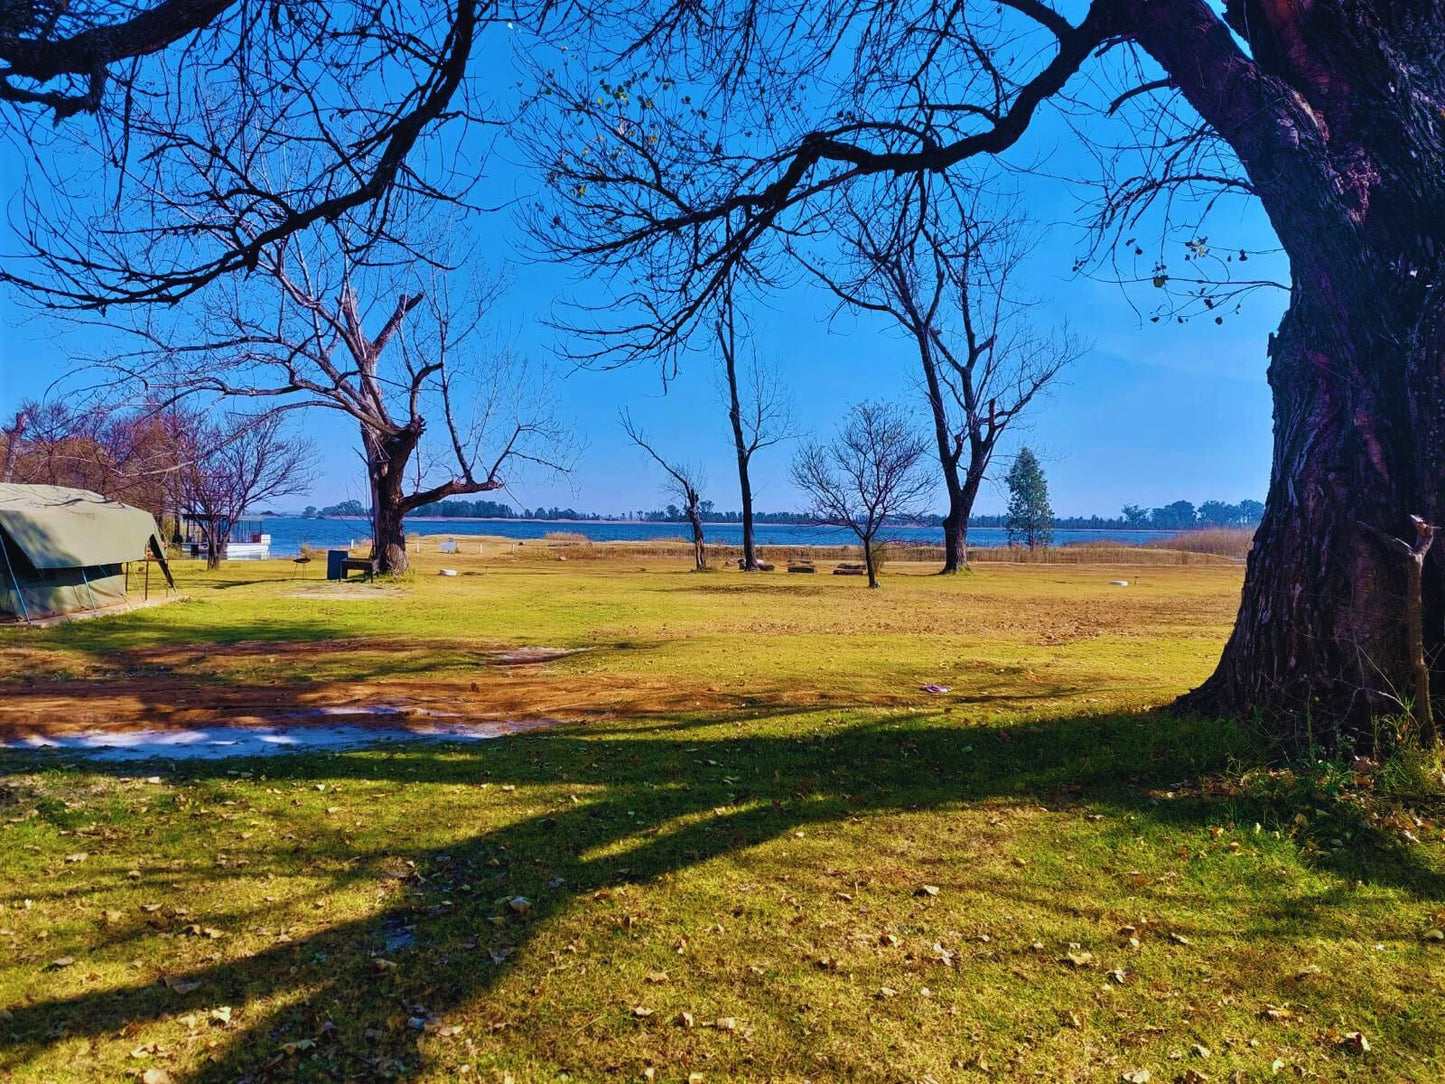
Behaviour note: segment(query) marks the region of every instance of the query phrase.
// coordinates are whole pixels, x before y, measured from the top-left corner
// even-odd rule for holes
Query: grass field
[[[690,573],[665,555],[564,562],[537,555],[422,557],[414,578],[381,587],[290,580],[290,562],[182,572],[187,601],[101,620],[0,633],[0,737],[45,729],[259,719],[297,707],[392,705],[558,725],[483,743],[126,767],[0,750],[0,1081],[801,1081],[1440,1080],[1445,996],[1445,856],[1441,801],[1422,765],[1322,764],[1281,771],[1245,727],[1154,711],[1208,674],[1230,625],[1243,571],[1236,565],[991,565],[947,579],[895,561],[877,593],[850,577]],[[520,646],[586,649],[537,664],[507,653]]]

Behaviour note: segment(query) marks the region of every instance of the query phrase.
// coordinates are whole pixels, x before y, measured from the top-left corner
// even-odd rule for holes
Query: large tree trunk
[[[1241,715],[1290,716],[1293,724],[1275,728],[1293,746],[1314,742],[1333,747],[1346,739],[1369,743],[1371,715],[1399,713],[1413,688],[1405,615],[1409,587],[1404,564],[1361,527],[1362,523],[1407,538],[1411,513],[1438,521],[1445,491],[1438,440],[1445,418],[1445,398],[1419,395],[1418,383],[1441,385],[1445,349],[1417,335],[1396,336],[1391,329],[1419,327],[1427,314],[1397,295],[1391,276],[1383,272],[1365,283],[1328,263],[1310,286],[1302,283],[1297,260],[1294,302],[1273,342],[1269,379],[1275,393],[1275,459],[1266,511],[1249,558],[1240,615],[1215,675],[1185,701],[1188,706]],[[1423,580],[1425,652],[1438,669],[1445,661],[1445,575],[1438,557],[1426,563]],[[1321,311],[1333,292],[1332,312]]]
[[[385,575],[399,575],[408,572],[410,567],[406,544],[403,509],[398,494],[393,495],[378,487],[377,492],[379,497],[373,507],[373,541],[372,558],[377,561],[377,573]]]
[[[1183,701],[1188,707],[1263,719],[1286,744],[1370,742],[1372,714],[1399,712],[1412,687],[1405,621],[1406,569],[1360,524],[1409,538],[1411,513],[1438,523],[1445,505],[1445,130],[1440,122],[1445,103],[1445,9],[1434,3],[1373,4],[1358,0],[1318,0],[1291,4],[1230,0],[1229,17],[1252,51],[1248,60],[1202,3],[1133,4],[1133,30],[1214,128],[1238,153],[1291,261],[1291,305],[1270,345],[1269,380],[1275,396],[1274,461],[1266,511],[1248,561],[1240,615],[1213,678]],[[1438,676],[1445,663],[1445,566],[1436,552],[1423,571],[1425,647]]]
[[[1288,87],[1277,100],[1289,140],[1283,148],[1250,135],[1254,116],[1224,117],[1222,134],[1236,144],[1287,253],[1293,278],[1289,309],[1270,345],[1269,381],[1274,393],[1274,463],[1266,511],[1248,561],[1241,613],[1214,676],[1184,702],[1207,711],[1274,718],[1273,733],[1295,746],[1371,741],[1373,715],[1401,713],[1413,687],[1406,630],[1406,566],[1361,525],[1407,539],[1412,514],[1438,524],[1445,510],[1445,129],[1440,122],[1445,102],[1445,12],[1431,4],[1368,4],[1355,0],[1314,0],[1308,4],[1261,6],[1250,40],[1259,65]],[[1438,679],[1445,664],[1445,563],[1436,551],[1422,570],[1424,648]],[[1216,105],[1204,94],[1202,112]]]
[[[363,444],[366,449],[369,479],[372,495],[373,545],[371,557],[377,562],[378,574],[399,575],[409,571],[404,522],[408,509],[404,486],[405,469],[421,435],[415,426],[407,426],[391,434],[382,435],[363,427]]]

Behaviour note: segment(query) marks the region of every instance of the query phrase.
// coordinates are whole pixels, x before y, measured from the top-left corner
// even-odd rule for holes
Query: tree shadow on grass
[[[642,726],[595,733],[582,726],[537,732],[478,746],[177,764],[176,781],[216,785],[247,768],[274,780],[358,781],[576,789],[585,796],[442,847],[407,849],[393,836],[375,850],[353,848],[325,877],[324,893],[398,877],[405,895],[370,914],[247,956],[192,969],[171,979],[200,988],[184,995],[155,982],[22,1004],[1,1025],[0,1070],[15,1070],[64,1036],[102,1038],[147,1020],[223,1003],[238,1007],[226,1045],[187,1077],[194,1080],[329,1079],[405,1071],[418,1065],[416,1031],[396,1014],[398,1004],[440,1018],[477,1002],[507,973],[512,959],[576,901],[619,884],[646,883],[823,823],[973,803],[1083,805],[1166,827],[1186,828],[1254,818],[1270,824],[1289,813],[1244,795],[1189,794],[1179,784],[1229,768],[1240,750],[1236,731],[1221,724],[1162,715],[1065,718],[1009,727],[975,728],[947,725],[931,714],[894,714],[881,721],[761,735],[727,729],[767,712],[697,714],[670,737]],[[1316,859],[1342,879],[1387,886],[1423,900],[1445,901],[1445,877],[1419,851],[1395,846],[1363,821],[1351,825],[1359,846]],[[1326,934],[1322,913],[1309,909],[1259,915],[1262,938]],[[390,940],[415,926],[418,945],[378,964]],[[257,915],[241,908],[209,915],[206,922],[239,926]],[[283,1043],[316,1039],[301,1060],[277,1051]],[[510,913],[504,898],[531,900],[529,914]],[[123,929],[107,933],[106,944],[123,943],[129,934]]]

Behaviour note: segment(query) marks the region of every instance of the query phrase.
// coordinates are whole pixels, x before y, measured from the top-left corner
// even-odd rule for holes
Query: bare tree
[[[4,431],[5,447],[3,459],[0,459],[0,480],[8,483],[13,481],[16,462],[20,451],[21,445],[28,423],[27,412],[23,408],[16,411],[12,424]]]
[[[684,513],[691,529],[696,571],[705,571],[707,567],[701,505],[700,490],[704,482],[700,467],[668,461],[658,452],[642,430],[635,425],[627,411],[623,410],[620,415],[621,425],[628,438],[662,468],[667,477],[667,489],[681,500]]]
[[[175,302],[234,272],[250,272],[286,239],[321,224],[345,222],[357,256],[374,242],[394,242],[396,225],[427,204],[465,202],[479,177],[488,132],[513,120],[516,111],[482,99],[468,74],[470,59],[488,25],[511,21],[541,23],[554,5],[548,0],[502,6],[494,0],[417,4],[364,0],[312,3],[307,0],[147,0],[83,3],[41,0],[4,5],[0,25],[0,102],[5,105],[3,134],[25,151],[16,160],[26,164],[16,218],[26,258],[7,260],[1,276],[49,306],[98,310],[135,303]],[[453,153],[466,140],[480,153]]]
[[[155,403],[128,403],[118,396],[113,400],[59,398],[25,402],[17,414],[5,455],[7,480],[85,489],[144,508],[161,517],[174,509],[174,477],[178,462],[176,428]]]
[[[913,513],[933,486],[923,465],[927,443],[913,433],[906,414],[891,404],[866,400],[852,407],[834,439],[826,445],[811,441],[800,450],[792,466],[793,481],[810,499],[810,515],[821,523],[848,528],[861,540],[870,589],[879,587],[874,548],[877,532],[893,517]]]
[[[532,224],[560,255],[590,262],[591,278],[614,281],[603,347],[627,357],[670,356],[707,317],[720,286],[740,275],[767,277],[785,243],[811,237],[825,246],[827,214],[843,197],[875,210],[952,196],[972,183],[972,166],[1016,150],[1041,116],[1065,114],[1070,131],[1099,162],[1107,199],[1092,218],[1097,238],[1125,277],[1186,305],[1177,319],[1222,320],[1241,290],[1286,285],[1290,307],[1268,348],[1275,423],[1274,469],[1264,517],[1249,558],[1239,617],[1213,677],[1184,704],[1193,710],[1244,715],[1270,710],[1282,740],[1301,743],[1309,733],[1370,741],[1369,715],[1408,679],[1403,618],[1386,591],[1360,592],[1360,583],[1404,584],[1405,569],[1354,526],[1360,520],[1403,535],[1412,512],[1438,524],[1445,515],[1445,157],[1438,121],[1445,98],[1445,6],[1436,1],[1264,3],[1259,0],[1090,0],[1067,13],[1047,0],[842,0],[826,3],[737,0],[708,6],[707,18],[675,0],[634,0],[614,6],[615,27],[662,27],[630,52],[598,49],[597,65],[624,94],[598,94],[594,70],[557,67],[548,89],[557,108],[525,133],[552,185]],[[1229,196],[1258,202],[1290,263],[1287,284],[1235,257],[1250,254],[1219,239],[1211,212]],[[1437,678],[1445,661],[1445,562],[1430,560],[1423,569],[1426,646]],[[1357,650],[1392,663],[1385,674],[1362,672]]]
[[[178,511],[189,516],[200,530],[205,543],[208,569],[219,568],[235,525],[246,512],[265,503],[303,491],[312,479],[310,464],[314,451],[310,441],[285,431],[283,414],[273,411],[254,416],[234,415],[210,421],[201,411],[191,412],[182,431],[183,458],[178,473]]]
[[[899,235],[856,211],[845,214],[840,230],[849,276],[818,264],[806,264],[849,307],[888,315],[914,339],[921,365],[923,384],[949,507],[944,519],[945,551],[943,573],[954,573],[968,566],[967,533],[972,510],[1001,438],[1064,369],[1086,353],[1086,346],[1066,325],[1048,332],[1038,331],[1032,318],[1036,303],[1017,287],[1018,274],[1033,245],[1022,221],[1008,216],[983,224],[970,214],[954,226],[943,220],[938,204],[921,208],[918,226]]]
[[[448,497],[502,489],[512,471],[528,463],[564,473],[571,465],[570,438],[553,414],[550,381],[508,348],[488,345],[480,327],[494,290],[478,284],[459,291],[444,273],[420,268],[401,251],[397,265],[353,264],[344,241],[328,230],[309,235],[309,252],[297,236],[269,251],[248,282],[228,281],[195,316],[195,326],[169,325],[161,332],[145,328],[146,347],[114,363],[150,381],[153,391],[177,396],[214,395],[234,401],[261,401],[275,410],[322,409],[344,413],[357,423],[371,493],[374,561],[384,575],[409,569],[403,520],[417,508]],[[423,442],[429,425],[436,423],[442,439],[434,450]]]
[[[745,571],[758,571],[753,513],[753,493],[750,469],[755,454],[792,437],[792,408],[777,367],[763,362],[752,343],[748,343],[748,357],[741,372],[734,296],[729,289],[723,295],[714,329],[723,363],[727,404],[739,479],[742,523],[742,551],[741,568]]]

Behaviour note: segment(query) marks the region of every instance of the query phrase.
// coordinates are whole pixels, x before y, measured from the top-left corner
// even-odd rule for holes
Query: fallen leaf
[[[634,1017],[641,1018],[650,1017],[655,1012],[650,1008],[638,1005],[632,1007],[631,1012]]]
[[[209,1019],[224,1026],[230,1024],[232,1015],[232,1009],[228,1006],[221,1006],[212,1010],[209,1015]]]
[[[166,1070],[158,1068],[150,1068],[145,1070],[141,1076],[142,1084],[172,1084],[172,1078]]]
[[[938,886],[929,884],[923,884],[915,891],[915,895],[935,897],[939,894],[940,890]]]
[[[645,981],[650,984],[659,985],[670,982],[668,974],[664,971],[658,971],[656,972],[650,972],[646,977]]]
[[[674,1023],[685,1028],[691,1028],[694,1024],[694,1018],[692,1014],[686,1011],[680,1011],[674,1019]]]
[[[1126,1071],[1121,1074],[1121,1080],[1127,1084],[1148,1084],[1152,1079],[1152,1073],[1146,1067],[1134,1070]]]
[[[49,970],[58,970],[72,966],[76,962],[74,957],[68,956],[62,956],[52,961],[47,968]]]
[[[1091,952],[1084,950],[1071,951],[1061,958],[1061,962],[1065,962],[1074,968],[1079,969],[1090,967],[1094,962],[1094,957]]]

